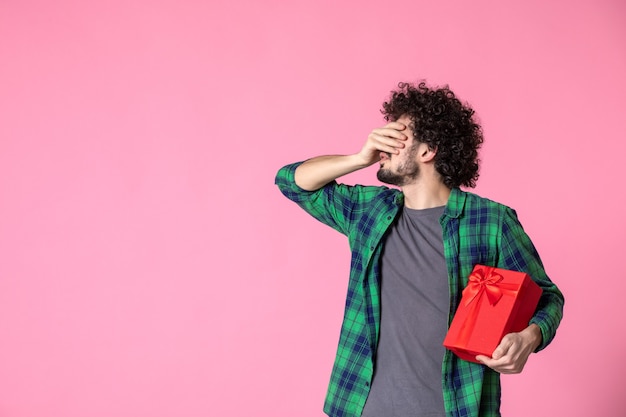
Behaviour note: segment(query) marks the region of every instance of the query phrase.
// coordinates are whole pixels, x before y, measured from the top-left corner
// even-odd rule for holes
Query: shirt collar
[[[444,213],[444,215],[452,218],[456,218],[460,217],[463,211],[464,206],[466,198],[466,193],[462,191],[458,188],[452,188]]]
[[[444,211],[444,215],[452,218],[456,218],[460,217],[463,212],[464,207],[467,193],[463,191],[458,188],[452,188],[446,207]],[[394,190],[394,202],[399,206],[403,206],[404,202],[404,194],[399,190]]]
[[[402,206],[404,202],[404,195],[401,191],[397,190],[394,197],[394,201],[398,206]]]

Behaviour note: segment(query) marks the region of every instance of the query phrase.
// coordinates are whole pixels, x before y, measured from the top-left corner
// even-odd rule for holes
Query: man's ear
[[[437,148],[435,147],[431,147],[425,144],[422,145],[424,145],[420,150],[420,157],[421,161],[425,163],[433,161],[434,158],[437,152]]]

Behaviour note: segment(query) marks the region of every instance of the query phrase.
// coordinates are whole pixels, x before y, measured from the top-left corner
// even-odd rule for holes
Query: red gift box
[[[476,265],[470,275],[468,285],[463,291],[461,300],[443,343],[445,347],[449,349],[463,360],[479,363],[475,360],[476,355],[484,355],[490,357],[505,335],[514,332],[518,332],[526,328],[536,309],[542,290],[526,273],[507,270],[481,265]]]

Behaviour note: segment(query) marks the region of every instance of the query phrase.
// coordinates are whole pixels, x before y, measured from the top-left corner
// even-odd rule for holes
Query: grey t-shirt
[[[380,335],[375,361],[375,370],[370,393],[361,417],[445,417],[442,392],[442,362],[445,348],[441,346],[447,330],[449,294],[447,271],[443,250],[442,230],[439,221],[445,206],[421,210],[404,209],[392,227],[386,239],[381,262],[381,314]]]

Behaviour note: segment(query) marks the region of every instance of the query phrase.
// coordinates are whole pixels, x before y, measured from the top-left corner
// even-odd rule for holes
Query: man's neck
[[[418,181],[401,187],[404,197],[404,204],[407,208],[414,209],[425,209],[442,206],[446,205],[452,189],[449,188],[439,181]]]

